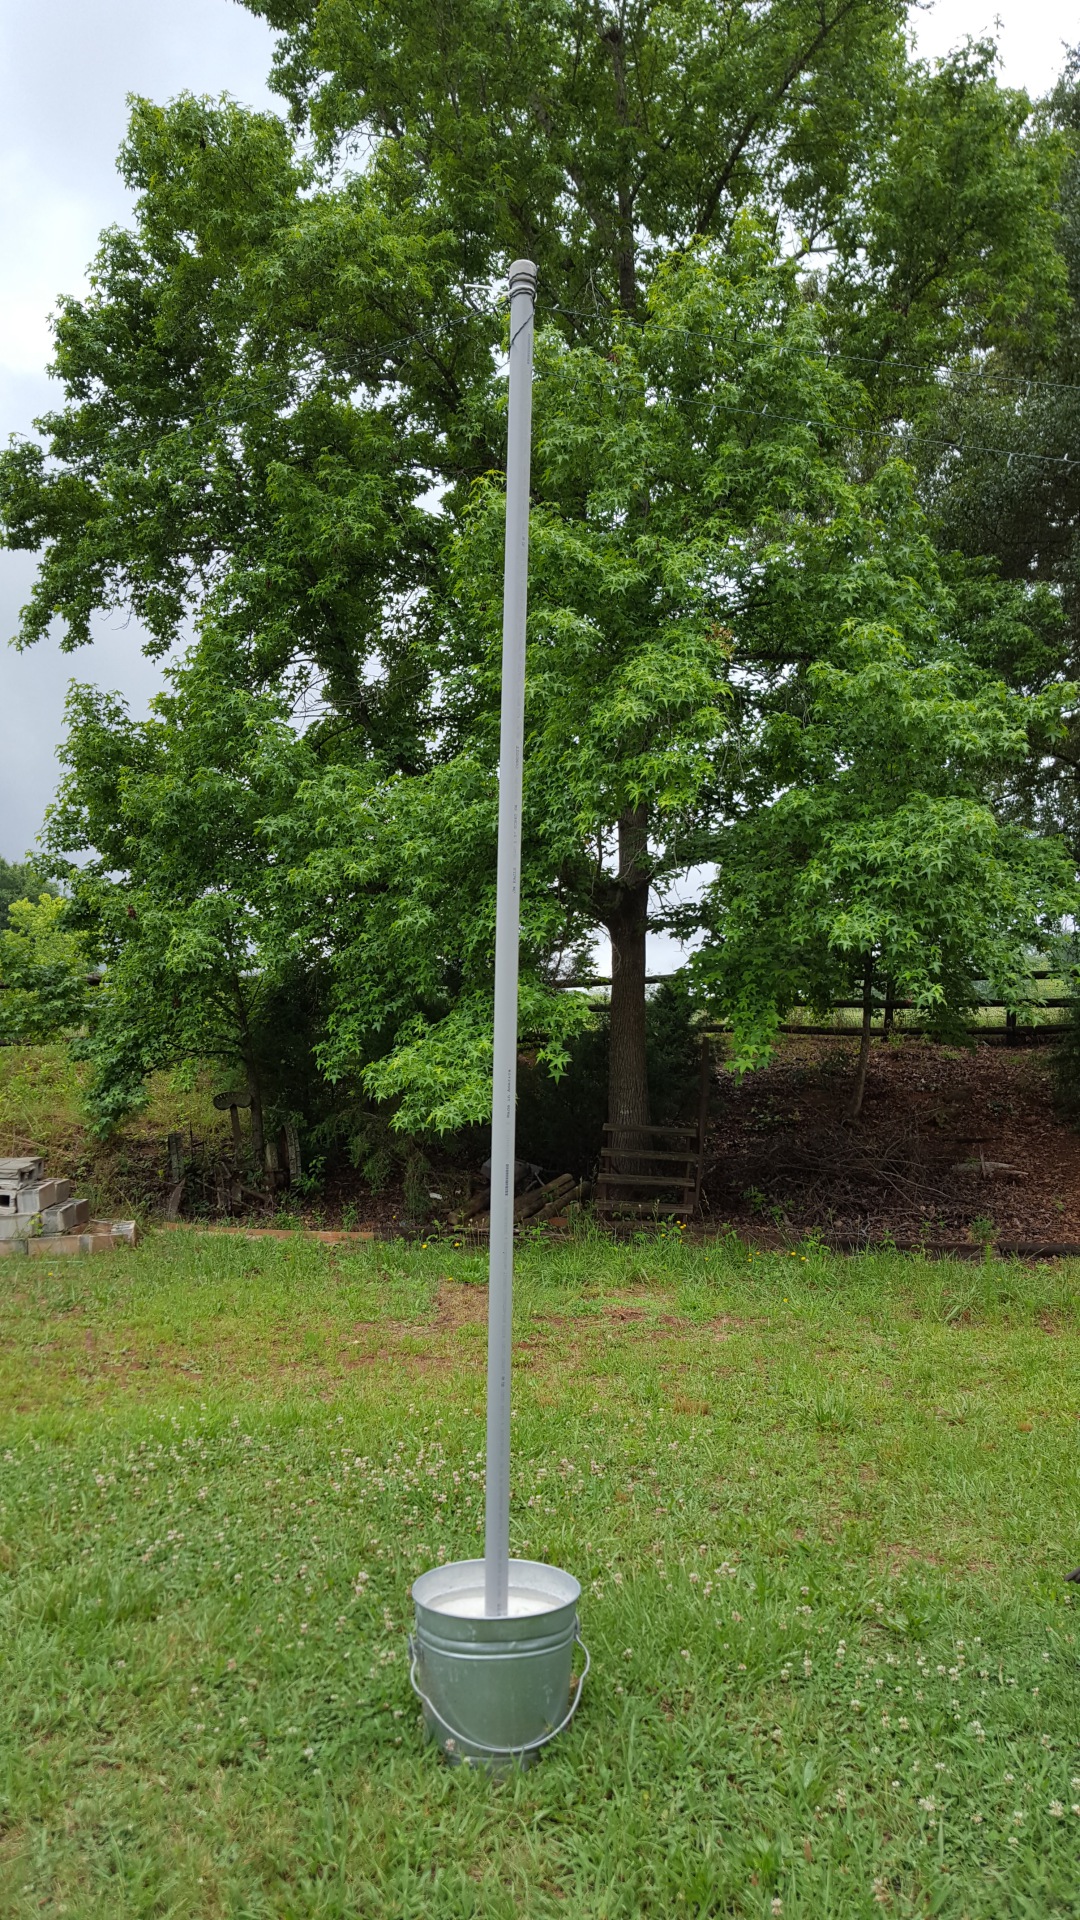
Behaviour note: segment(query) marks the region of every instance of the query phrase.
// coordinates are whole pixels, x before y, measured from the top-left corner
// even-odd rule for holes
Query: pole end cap
[[[517,259],[510,265],[508,276],[511,297],[515,292],[527,291],[535,294],[538,275],[536,264],[527,259]]]

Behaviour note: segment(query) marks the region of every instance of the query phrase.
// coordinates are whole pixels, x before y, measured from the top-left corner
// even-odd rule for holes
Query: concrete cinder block
[[[70,1197],[71,1183],[65,1180],[46,1180],[37,1185],[20,1189],[14,1196],[16,1212],[20,1214],[39,1212],[66,1201]]]
[[[92,1221],[87,1231],[38,1236],[31,1238],[0,1241],[0,1258],[6,1253],[25,1255],[41,1259],[51,1259],[59,1256],[109,1252],[121,1247],[132,1246],[137,1243],[137,1231],[135,1222],[108,1222]]]
[[[0,1214],[0,1242],[23,1240],[41,1233],[41,1216],[37,1214],[18,1214],[17,1213]]]
[[[88,1231],[95,1236],[105,1235],[110,1236],[113,1243],[134,1246],[138,1244],[140,1238],[137,1223],[133,1221],[91,1218],[88,1223]]]
[[[22,1189],[16,1195],[16,1211],[22,1213],[42,1211],[67,1201],[71,1196],[71,1182],[66,1180],[45,1180],[38,1185]]]
[[[44,1159],[37,1156],[23,1156],[19,1157],[0,1157],[0,1189],[14,1189],[40,1183],[44,1174]]]
[[[41,1231],[46,1235],[66,1234],[81,1230],[89,1221],[89,1202],[85,1199],[71,1199],[44,1210],[41,1216]]]

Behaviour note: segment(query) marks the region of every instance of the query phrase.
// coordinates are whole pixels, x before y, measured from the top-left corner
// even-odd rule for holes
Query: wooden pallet
[[[596,1187],[595,1208],[598,1215],[691,1216],[698,1203],[701,1174],[701,1141],[697,1129],[657,1126],[626,1128],[607,1124]]]
[[[711,1065],[709,1042],[703,1036],[697,1125],[623,1127],[606,1123],[594,1203],[596,1214],[607,1217],[689,1217],[697,1210],[700,1200]]]

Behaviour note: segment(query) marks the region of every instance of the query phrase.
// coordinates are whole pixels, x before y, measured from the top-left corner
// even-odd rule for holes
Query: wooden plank
[[[606,1204],[598,1199],[595,1204],[597,1212],[607,1214],[615,1213],[632,1217],[653,1219],[657,1221],[676,1216],[690,1216],[694,1210],[690,1204],[664,1204],[614,1199]]]
[[[616,1125],[612,1123],[604,1123],[603,1132],[608,1133],[645,1135],[663,1135],[671,1137],[697,1138],[697,1129],[693,1127],[649,1125]]]
[[[549,1200],[560,1198],[564,1192],[574,1185],[573,1175],[564,1174],[540,1187],[531,1189],[519,1196],[515,1201],[513,1210],[515,1219],[527,1218],[546,1205]]]
[[[630,1174],[619,1174],[602,1171],[598,1177],[598,1184],[602,1186],[646,1186],[673,1189],[694,1187],[694,1178],[692,1174],[683,1180],[666,1175]]]
[[[695,1147],[679,1153],[655,1150],[649,1147],[633,1147],[620,1148],[605,1146],[603,1150],[603,1158],[610,1159],[639,1158],[651,1161],[673,1162],[685,1165],[698,1160],[698,1151]]]
[[[543,1207],[533,1218],[537,1221],[554,1219],[565,1208],[585,1198],[590,1191],[590,1183],[581,1181],[564,1190]]]

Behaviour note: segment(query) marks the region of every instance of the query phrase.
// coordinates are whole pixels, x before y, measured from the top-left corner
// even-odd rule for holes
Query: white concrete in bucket
[[[452,1762],[467,1761],[491,1766],[528,1765],[538,1751],[570,1722],[580,1699],[589,1660],[570,1697],[574,1649],[579,1644],[577,1606],[581,1590],[576,1578],[561,1569],[530,1561],[510,1560],[507,1614],[485,1615],[485,1561],[473,1559],[433,1569],[419,1577],[412,1588],[417,1630],[411,1644],[413,1686],[422,1702],[427,1732]]]

